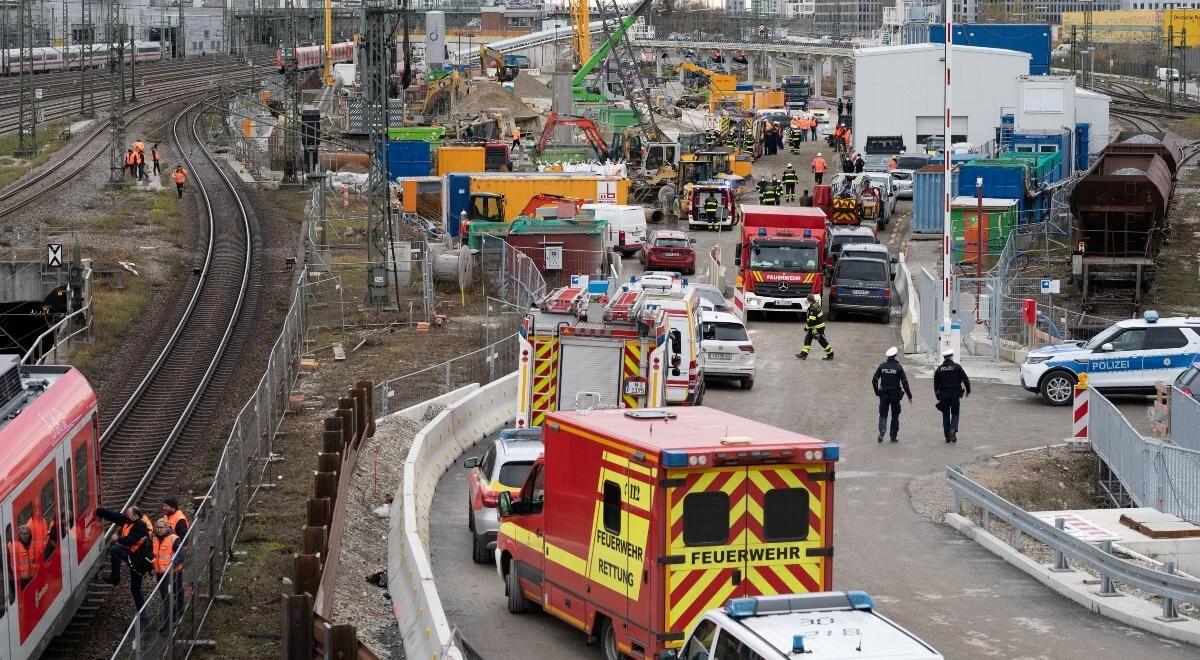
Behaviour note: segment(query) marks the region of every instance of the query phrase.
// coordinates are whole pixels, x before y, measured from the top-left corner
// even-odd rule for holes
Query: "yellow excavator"
[[[495,81],[499,83],[509,82],[513,80],[517,77],[519,70],[517,66],[509,64],[505,55],[485,45],[480,45],[479,55],[481,67],[485,74],[491,69],[494,70]]]
[[[677,66],[678,71],[685,71],[707,79],[707,88],[710,113],[714,113],[723,101],[737,100],[736,85],[736,77],[731,74],[723,74],[697,65],[689,61],[684,61]]]
[[[428,86],[423,110],[423,114],[428,118],[448,110],[451,97],[461,91],[462,78],[457,70],[454,70],[440,78],[430,81]]]

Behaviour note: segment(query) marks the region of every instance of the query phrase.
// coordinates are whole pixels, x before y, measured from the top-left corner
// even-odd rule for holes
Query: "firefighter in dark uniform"
[[[802,360],[807,359],[812,341],[815,338],[825,352],[825,360],[834,360],[834,351],[824,336],[825,318],[819,297],[809,293],[807,300],[809,304],[806,314],[805,323],[806,330],[801,351],[795,356]]]
[[[764,177],[758,180],[756,184],[757,191],[760,203],[762,203],[768,184],[768,180]]]
[[[960,409],[960,401],[963,396],[969,397],[971,389],[969,378],[959,363],[954,362],[954,349],[945,349],[942,354],[945,360],[935,369],[933,382],[937,401],[936,407],[942,414],[945,443],[956,443]]]
[[[719,204],[715,194],[709,194],[705,199],[703,207],[704,214],[710,230],[717,230],[719,226],[717,219]]]
[[[879,401],[878,442],[882,444],[890,410],[891,415],[890,434],[890,441],[894,443],[898,442],[899,421],[902,397],[907,396],[911,404],[912,396],[904,369],[897,359],[898,350],[894,345],[885,352],[886,360],[880,364],[872,378],[872,386]]]
[[[724,136],[724,146],[735,148],[737,141],[735,132],[731,126],[726,132]]]
[[[801,139],[799,129],[791,129],[789,132],[789,149],[791,153],[796,154],[800,152]]]
[[[710,148],[714,147],[717,143],[718,135],[717,131],[713,129],[705,130],[704,138],[706,147]]]
[[[742,151],[748,154],[754,155],[754,146],[755,144],[752,131],[748,128],[743,128],[742,143]]]
[[[796,202],[796,187],[798,183],[798,174],[790,162],[783,173],[781,178],[784,189],[783,201],[787,203]]]
[[[773,182],[764,180],[765,184],[763,190],[760,194],[760,202],[764,205],[778,205],[778,193]]]
[[[772,185],[775,192],[775,205],[780,205],[782,202],[784,189],[779,176],[775,176],[772,180]]]

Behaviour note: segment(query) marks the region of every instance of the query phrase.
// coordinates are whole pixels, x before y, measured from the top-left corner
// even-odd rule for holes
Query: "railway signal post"
[[[123,184],[125,132],[125,117],[123,43],[124,25],[120,23],[120,3],[116,0],[109,3],[107,43],[117,45],[109,48],[110,92],[110,130],[111,134],[110,155],[110,175],[108,185],[119,186]]]
[[[20,71],[19,140],[16,155],[20,157],[31,156],[37,152],[37,111],[32,68],[34,41],[34,25],[32,15],[33,0],[21,0],[19,17],[20,39]]]

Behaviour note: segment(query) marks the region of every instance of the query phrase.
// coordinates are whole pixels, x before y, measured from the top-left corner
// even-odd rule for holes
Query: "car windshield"
[[[891,157],[887,155],[874,154],[870,154],[864,157],[865,166],[870,167],[886,167]]]
[[[716,308],[722,308],[727,305],[726,300],[722,294],[717,290],[706,288],[699,288],[698,290],[703,303],[704,302],[709,302]]]
[[[1095,350],[1111,339],[1121,328],[1115,325],[1099,333],[1082,345],[1082,348],[1089,350]]]
[[[497,480],[506,487],[517,488],[521,487],[525,482],[528,474],[533,464],[532,462],[519,462],[515,461],[503,464],[500,468]]]
[[[820,269],[817,246],[763,245],[754,247],[751,251],[750,268],[757,270],[768,270],[816,272]]]
[[[909,156],[901,156],[898,160],[898,169],[915,170],[925,166],[929,163],[929,159],[925,158]]]
[[[745,342],[749,341],[746,329],[743,325],[737,323],[725,322],[704,322],[702,330],[704,340],[715,340],[724,341]]]
[[[884,281],[888,279],[885,265],[878,261],[854,260],[845,260],[838,263],[837,279],[872,281]]]
[[[857,243],[877,243],[876,239],[872,236],[862,235],[845,235],[841,236],[836,236],[832,239],[831,246],[832,253],[840,253],[845,245]]]
[[[658,247],[681,248],[689,247],[690,244],[687,238],[664,238],[660,237],[655,239],[655,246]]]

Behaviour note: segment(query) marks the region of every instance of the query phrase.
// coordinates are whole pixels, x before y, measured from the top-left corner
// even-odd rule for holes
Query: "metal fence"
[[[1185,393],[1175,386],[1172,390],[1170,409],[1170,419],[1171,439],[1174,444],[1184,448],[1200,451],[1200,401]]]
[[[919,328],[917,340],[918,347],[929,355],[937,355],[939,344],[939,327],[941,320],[940,312],[942,299],[940,278],[936,278],[926,269],[922,268],[916,275],[915,280],[919,303]]]
[[[274,487],[271,471],[273,440],[287,410],[289,396],[298,375],[304,344],[306,313],[305,272],[294,294],[279,336],[271,351],[265,371],[256,389],[236,417],[217,466],[212,484],[191,519],[191,528],[175,560],[183,568],[175,580],[165,579],[157,583],[138,616],[134,617],[112,658],[166,658],[187,657],[197,643],[199,632],[219,592],[229,563],[233,558],[233,547],[250,504],[260,489]]]
[[[375,384],[374,393],[375,416],[380,417],[394,411],[400,410],[472,383],[486,385],[516,370],[518,344],[517,335],[513,334],[485,347],[436,365]]]
[[[479,259],[481,278],[490,296],[521,309],[527,310],[533,302],[541,299],[547,292],[547,283],[534,261],[525,254],[509,245],[502,237],[483,235],[480,239]]]
[[[1141,435],[1107,397],[1092,388],[1089,392],[1089,439],[1093,448],[1113,475],[1114,480],[1101,479],[1101,486],[1114,502],[1121,503],[1126,493],[1136,506],[1148,506],[1200,524],[1200,452]],[[1180,429],[1179,433],[1196,433],[1194,425],[1190,431]]]

